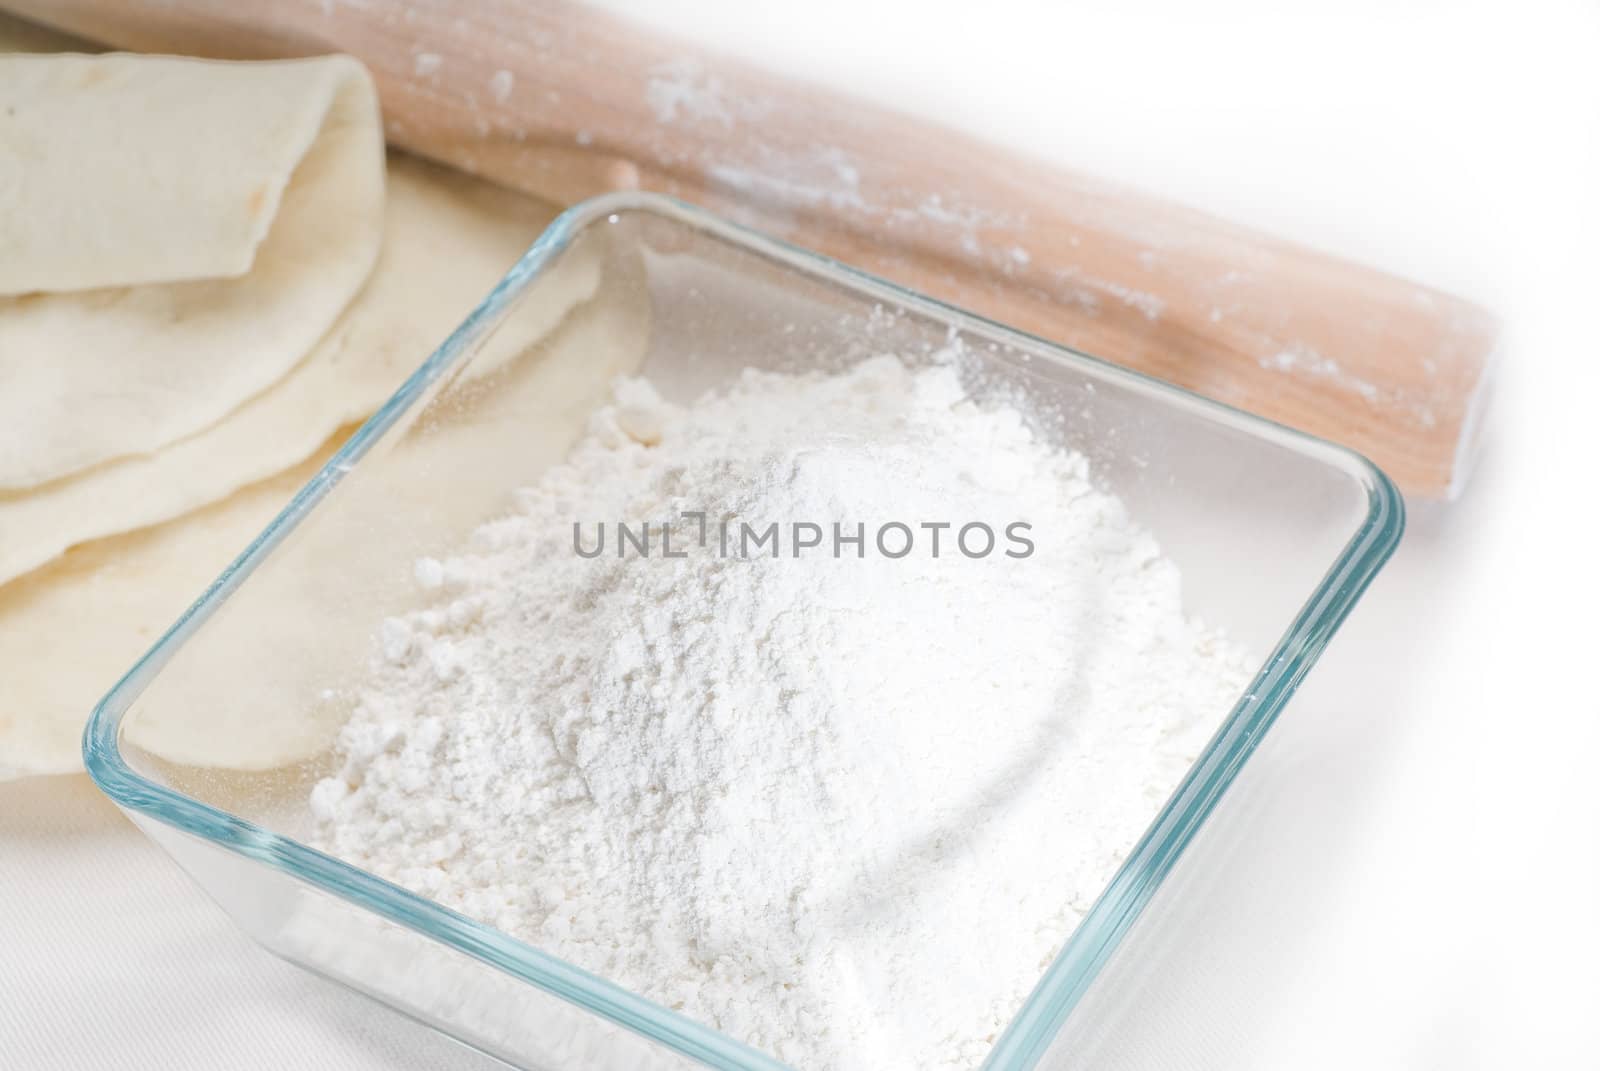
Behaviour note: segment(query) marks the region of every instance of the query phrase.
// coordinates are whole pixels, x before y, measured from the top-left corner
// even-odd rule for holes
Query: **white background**
[[[829,1],[778,11],[765,4],[670,2],[649,16],[792,72],[833,83],[1482,301],[1505,320],[1506,341],[1487,454],[1464,500],[1448,508],[1416,510],[1404,544],[1073,1027],[1073,1065],[1115,1068],[1592,1066],[1597,1046],[1596,835],[1600,701],[1596,696],[1600,540],[1593,503],[1600,452],[1600,354],[1593,323],[1600,299],[1600,8],[1568,4],[1344,3],[1317,13],[1275,5],[1148,3],[1085,11],[999,0],[950,7]],[[479,1068],[486,1063],[257,951],[78,777],[0,787],[0,1050],[18,1067]]]

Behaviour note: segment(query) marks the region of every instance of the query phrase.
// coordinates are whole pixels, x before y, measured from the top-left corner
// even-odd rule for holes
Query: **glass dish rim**
[[[1339,469],[1367,491],[1367,513],[1288,627],[1245,691],[1046,971],[982,1065],[991,1071],[1033,1068],[1153,895],[1396,545],[1404,529],[1404,501],[1391,481],[1367,459],[1350,450],[1139,373],[999,324],[663,195],[629,191],[586,199],[560,214],[466,319],[344,444],[95,706],[83,734],[83,759],[94,783],[119,806],[256,861],[441,943],[704,1064],[727,1071],[790,1071],[787,1065],[715,1030],[358,868],[141,776],[122,758],[116,733],[125,711],[177,650],[414,403],[493,326],[500,312],[586,228],[624,213],[652,213],[898,307],[926,313],[1059,361],[1089,367],[1096,377],[1114,379],[1181,409],[1200,409],[1258,436],[1290,445]]]

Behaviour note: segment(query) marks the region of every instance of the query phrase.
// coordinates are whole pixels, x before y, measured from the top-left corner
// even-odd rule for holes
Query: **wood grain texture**
[[[563,204],[606,190],[641,187],[674,194],[954,304],[1354,448],[1372,458],[1412,496],[1451,497],[1466,479],[1477,412],[1485,399],[1496,325],[1481,309],[1455,297],[1312,251],[820,89],[776,77],[563,0],[280,1],[263,5],[197,0],[0,0],[0,7],[118,47],[233,58],[263,58],[345,51],[365,61],[377,79],[392,143]]]

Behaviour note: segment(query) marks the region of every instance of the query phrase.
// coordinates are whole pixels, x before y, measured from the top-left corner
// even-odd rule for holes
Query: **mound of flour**
[[[951,366],[913,370],[886,356],[837,375],[746,374],[733,388],[683,409],[662,403],[644,382],[626,382],[566,463],[520,494],[518,511],[481,528],[455,558],[417,563],[423,608],[382,623],[373,668],[340,741],[342,770],[313,791],[319,846],[805,1069],[975,1068],[1248,680],[1249,663],[1219,635],[1184,617],[1178,573],[1115,500],[1092,487],[1084,459],[1040,442],[1015,410],[971,403]],[[782,536],[747,553],[720,545],[727,518]],[[616,537],[616,523],[654,526],[648,557]],[[672,557],[663,557],[659,524],[703,512],[710,520],[672,528]],[[975,521],[999,535],[990,554],[976,529],[965,553],[953,537]],[[897,522],[915,536],[910,548],[895,528],[884,554],[873,534]],[[834,546],[834,523],[865,540]],[[1030,552],[1003,533],[1022,521]]]

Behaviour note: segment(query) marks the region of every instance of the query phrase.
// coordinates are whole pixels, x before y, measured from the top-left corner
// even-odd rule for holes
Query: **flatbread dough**
[[[0,493],[0,584],[45,563],[77,543],[158,523],[208,503],[305,459],[337,428],[372,413],[491,289],[555,214],[552,207],[398,153],[391,156],[383,251],[367,285],[309,356],[282,379],[213,426],[151,454],[120,459],[25,492]],[[572,306],[593,295],[599,269],[562,273],[563,292],[542,295],[537,310],[553,327]]]
[[[0,695],[0,779],[39,773],[61,773],[80,769],[80,739],[92,705],[177,618],[187,606],[314,472],[330,452],[171,525],[79,547],[51,566],[0,588],[0,663],[7,683]]]
[[[304,362],[259,397],[159,454],[80,474],[108,515],[130,508],[136,482],[157,506],[123,513],[119,527],[204,502],[248,479],[253,465],[290,464],[309,449],[317,453],[298,466],[171,521],[77,546],[51,563],[0,586],[0,779],[81,770],[80,734],[94,704],[320,467],[347,429],[318,452],[316,428],[382,378],[380,402],[487,290],[526,243],[529,231],[554,211],[465,178],[396,157],[393,244],[358,300]],[[595,286],[598,275],[567,254],[568,271],[541,284],[538,301],[518,307],[469,372],[494,374],[487,391],[458,390],[457,419],[417,430],[417,463],[340,492],[366,499],[367,507],[340,508],[346,525],[303,535],[290,582],[263,576],[239,592],[240,623],[260,645],[231,644],[229,615],[220,615],[186,652],[207,661],[210,679],[161,677],[127,717],[125,740],[170,760],[209,768],[264,769],[298,761],[326,749],[344,714],[301,698],[358,667],[387,602],[399,603],[410,559],[427,546],[448,547],[513,486],[561,454],[613,376],[635,367],[643,349],[641,326],[612,316],[590,316],[550,355],[523,362],[518,355]],[[38,491],[79,540],[95,527],[74,514],[92,508],[93,494],[55,497],[65,483]],[[0,18],[0,49],[58,49],[69,42]],[[0,548],[10,541],[25,513],[4,513],[13,502],[0,495]],[[0,393],[0,422],[16,399],[8,380]],[[367,553],[350,556],[349,539],[371,539]],[[424,237],[441,254],[419,265]],[[375,535],[395,523],[406,539]],[[298,658],[273,659],[298,644]],[[259,269],[272,238],[257,251]],[[10,431],[0,424],[0,453]]]
[[[207,427],[278,380],[309,352],[364,283],[378,255],[382,235],[384,158],[376,95],[363,67],[346,57],[244,64],[117,54],[0,57],[0,291],[24,294],[0,299],[0,489],[19,491],[113,459],[152,451]]]
[[[328,124],[363,123],[372,103],[360,65],[344,59],[296,65],[212,62],[174,57],[66,54],[0,57],[0,125],[7,151],[0,154],[6,210],[0,217],[0,295],[71,291],[239,276],[249,271],[293,172]]]
[[[123,741],[168,761],[198,767],[253,771],[273,769],[314,757],[328,748],[349,712],[334,693],[359,683],[382,619],[417,598],[409,582],[415,557],[452,551],[483,520],[509,507],[510,494],[564,455],[618,375],[634,373],[645,352],[646,320],[591,303],[574,310],[552,334],[540,299],[513,309],[481,355],[489,374],[457,377],[447,395],[393,445],[394,456],[358,468],[204,627],[195,633],[125,717]],[[317,470],[328,449],[297,468],[163,525],[75,547],[56,562],[0,587],[0,779],[81,770],[80,735],[94,705]]]

